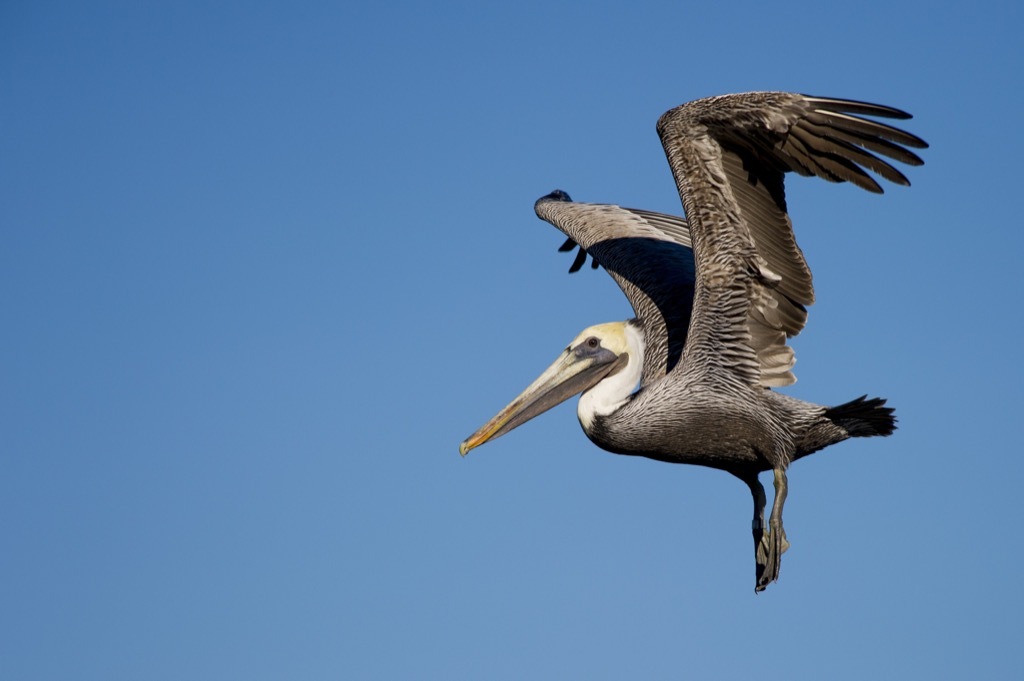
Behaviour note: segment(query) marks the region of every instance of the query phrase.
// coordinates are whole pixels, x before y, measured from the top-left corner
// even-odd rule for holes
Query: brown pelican
[[[906,119],[911,116],[897,109],[861,102],[773,92],[759,92],[701,99],[669,110],[656,125],[688,219],[612,206],[572,202],[564,191],[556,191],[536,201],[536,214],[568,235],[565,249],[579,244],[581,259],[588,253],[617,281],[635,311],[636,319],[593,326],[579,334],[534,384],[459,446],[462,454],[509,431],[579,392],[578,417],[587,436],[604,450],[670,462],[702,465],[730,472],[748,485],[754,500],[755,590],[759,592],[778,577],[782,553],[789,547],[781,520],[787,493],[786,469],[792,461],[851,437],[888,436],[896,428],[893,413],[883,399],[862,397],[831,408],[807,402],[771,390],[794,382],[794,354],[785,342],[805,327],[807,306],[814,302],[811,274],[794,236],[784,197],[783,176],[789,171],[837,182],[849,181],[874,193],[883,191],[867,170],[897,184],[910,185],[907,179],[880,156],[916,166],[923,161],[906,147],[927,148],[917,136],[861,116]],[[764,522],[765,494],[757,474],[773,470],[775,495],[767,529]]]

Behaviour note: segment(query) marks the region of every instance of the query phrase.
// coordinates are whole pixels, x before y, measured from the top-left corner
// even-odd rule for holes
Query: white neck
[[[607,416],[622,406],[636,389],[641,377],[643,364],[645,343],[641,331],[631,324],[626,324],[625,333],[628,350],[628,360],[625,366],[615,374],[607,377],[583,393],[579,401],[577,411],[578,417],[585,431],[589,431],[596,416]]]

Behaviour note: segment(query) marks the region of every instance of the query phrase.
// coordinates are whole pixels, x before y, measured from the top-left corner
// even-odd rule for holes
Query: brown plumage
[[[583,391],[578,412],[587,437],[606,450],[670,462],[702,465],[728,471],[748,484],[754,500],[753,532],[758,592],[778,577],[781,555],[788,548],[781,514],[787,493],[786,469],[792,461],[847,438],[892,434],[896,421],[883,399],[863,397],[835,407],[823,407],[772,391],[795,381],[793,352],[785,342],[803,329],[814,295],[811,272],[797,243],[786,208],[783,178],[790,171],[838,182],[848,181],[875,193],[883,190],[867,171],[899,184],[910,183],[881,156],[915,166],[923,162],[906,147],[924,148],[928,145],[911,134],[861,116],[908,119],[900,110],[867,103],[772,92],[709,97],[667,111],[656,125],[688,219],[608,205],[573,203],[563,191],[554,192],[536,201],[536,214],[568,235],[565,249],[581,248],[573,272],[589,253],[617,282],[635,310],[636,320],[586,329],[534,385],[463,444],[462,453],[513,428],[577,392]],[[757,473],[774,470],[775,499],[767,528],[764,522],[765,495]]]

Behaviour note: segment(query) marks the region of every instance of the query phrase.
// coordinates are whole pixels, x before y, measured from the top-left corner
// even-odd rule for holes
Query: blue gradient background
[[[868,2],[852,4],[635,2],[123,3],[6,2],[0,10],[0,677],[7,679],[1021,679],[1021,384],[1020,170],[1024,14],[1019,3]],[[893,438],[845,443],[793,466],[786,528],[791,542],[779,583],[754,596],[747,489],[724,473],[608,455],[586,441],[569,403],[461,460],[457,444],[526,385],[586,325],[630,317],[627,303],[604,272],[565,275],[572,257],[555,252],[563,237],[532,214],[533,200],[557,187],[582,200],[682,212],[653,125],[663,110],[697,97],[756,89],[780,89],[887,103],[916,114],[905,126],[931,143],[909,189],[889,185],[883,195],[792,177],[787,191],[797,234],[815,274],[818,301],[796,345],[799,381],[787,393],[826,404],[866,393],[885,395],[898,410],[900,429]]]

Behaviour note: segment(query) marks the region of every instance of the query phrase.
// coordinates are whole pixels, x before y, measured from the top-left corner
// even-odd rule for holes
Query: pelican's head
[[[569,344],[556,361],[521,394],[500,412],[460,445],[460,453],[464,455],[474,448],[511,430],[577,394],[588,390],[609,377],[618,374],[630,361],[630,332],[636,333],[635,327],[630,327],[631,322],[612,322],[593,326],[584,330]]]

